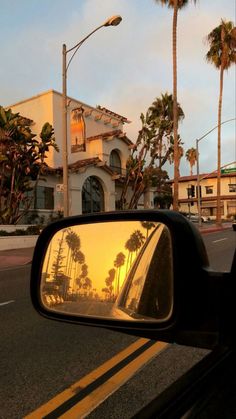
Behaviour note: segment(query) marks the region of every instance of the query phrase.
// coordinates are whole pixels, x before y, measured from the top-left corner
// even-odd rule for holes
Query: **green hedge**
[[[39,235],[42,230],[42,226],[38,225],[34,225],[30,226],[26,229],[16,229],[16,230],[12,232],[8,232],[4,230],[0,230],[0,236],[13,236],[30,235]]]

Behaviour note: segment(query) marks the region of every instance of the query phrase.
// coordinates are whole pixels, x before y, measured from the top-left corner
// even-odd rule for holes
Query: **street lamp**
[[[196,158],[197,164],[197,198],[198,214],[199,218],[198,219],[199,226],[201,226],[201,211],[200,192],[200,183],[199,164],[199,149],[198,145],[201,140],[203,139],[213,131],[219,127],[219,125],[218,125],[217,125],[201,137],[198,139],[196,139],[196,154],[197,160]],[[231,118],[231,119],[224,121],[220,124],[221,126],[222,125],[229,122],[234,121],[236,120],[236,118]],[[218,197],[217,195],[217,206],[220,199],[220,196]],[[220,178],[218,175],[218,179],[220,180]]]
[[[109,18],[103,24],[99,26],[90,33],[83,39],[73,47],[67,50],[65,44],[63,44],[62,49],[62,143],[63,165],[63,197],[64,213],[64,217],[69,215],[69,201],[68,178],[68,158],[67,135],[67,72],[70,64],[74,56],[83,43],[93,34],[101,28],[108,26],[117,26],[122,20],[121,16],[117,15]],[[73,52],[69,60],[67,65],[67,54],[71,53]]]

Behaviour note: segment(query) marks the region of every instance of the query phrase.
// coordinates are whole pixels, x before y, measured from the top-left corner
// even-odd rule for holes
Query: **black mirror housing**
[[[219,343],[219,318],[216,301],[219,297],[218,291],[212,293],[212,285],[214,281],[211,273],[205,248],[200,234],[193,224],[180,214],[173,211],[163,210],[136,210],[134,211],[121,211],[69,217],[50,224],[42,232],[37,241],[32,263],[31,276],[31,296],[34,307],[43,316],[56,320],[107,328],[142,337],[189,345],[211,348]],[[160,224],[168,230],[171,242],[173,281],[173,300],[169,314],[161,319],[145,318],[145,322],[140,316],[136,316],[135,321],[133,317],[133,306],[130,302],[127,312],[130,316],[126,319],[77,314],[49,308],[43,301],[42,294],[42,286],[43,268],[48,248],[50,243],[57,232],[77,226],[82,226],[85,231],[87,226],[111,223],[124,222],[128,223],[135,222],[148,222]],[[146,285],[142,289],[143,294],[139,308],[140,313],[147,313],[148,304],[156,287],[152,278],[151,287]],[[149,273],[153,274],[158,265],[154,263],[155,257],[149,268]],[[119,296],[118,301],[124,300],[125,286],[122,287],[123,297]],[[137,260],[143,260],[144,249],[142,251]],[[119,303],[116,308],[123,310],[123,306]],[[109,244],[112,246],[112,236]],[[160,262],[165,265],[165,259]]]

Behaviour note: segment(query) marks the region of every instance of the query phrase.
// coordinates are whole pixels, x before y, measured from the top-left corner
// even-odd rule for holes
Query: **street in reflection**
[[[113,222],[98,223],[83,225],[77,225],[58,231],[53,237],[48,247],[42,271],[41,294],[42,303],[50,310],[78,315],[119,318],[117,307],[117,301],[121,302],[121,295],[124,302],[124,309],[128,319],[134,307],[137,316],[143,288],[148,276],[148,271],[154,254],[159,245],[159,256],[163,261],[163,256],[168,255],[166,259],[164,278],[159,278],[157,264],[156,282],[162,283],[167,282],[168,308],[172,303],[172,292],[170,288],[172,271],[171,260],[171,244],[170,235],[167,227],[161,223],[146,221],[115,221]],[[160,242],[165,243],[165,246],[161,248]],[[167,237],[167,241],[163,241],[163,237]],[[145,320],[145,312],[141,316]],[[164,263],[160,261],[160,266]]]

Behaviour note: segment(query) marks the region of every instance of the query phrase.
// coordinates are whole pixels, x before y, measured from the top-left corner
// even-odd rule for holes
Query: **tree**
[[[139,250],[145,242],[145,237],[140,230],[135,230],[133,234],[132,232],[131,238],[134,242],[134,249],[136,253],[136,256]]]
[[[132,255],[135,250],[135,243],[133,238],[132,236],[126,241],[125,245],[125,249],[129,250],[128,251],[128,255],[126,263],[126,275],[132,264]]]
[[[79,249],[75,249],[73,253],[73,259],[75,266],[74,270],[74,274],[73,289],[75,289],[76,284],[76,280],[79,276],[80,274],[80,268],[85,262],[85,256]]]
[[[162,5],[166,5],[170,8],[173,8],[172,36],[172,43],[173,65],[173,121],[174,143],[174,182],[173,205],[173,209],[178,211],[178,203],[179,195],[178,191],[179,169],[179,161],[178,138],[178,118],[177,95],[177,26],[178,10],[184,7],[188,4],[189,0],[154,0],[158,3],[161,3]],[[195,4],[197,0],[193,0]]]
[[[154,137],[152,140],[152,146],[151,153],[152,163],[154,163],[155,159],[159,159],[159,163],[158,167],[161,169],[173,153],[174,149],[171,140],[173,140],[173,129],[174,125],[173,110],[173,95],[166,92],[165,94],[161,94],[161,97],[155,99],[155,100],[149,108],[148,111],[148,125],[153,129],[154,133]],[[178,122],[184,120],[184,113],[179,103],[177,103],[178,113]]]
[[[219,89],[218,112],[218,128],[217,151],[217,208],[216,221],[218,225],[221,225],[221,205],[220,201],[221,189],[221,123],[222,105],[223,91],[224,71],[228,69],[233,63],[236,63],[236,29],[233,25],[233,22],[229,21],[221,20],[221,24],[217,27],[212,30],[207,37],[207,40],[210,48],[206,55],[207,61],[213,64],[216,68],[220,70],[220,85]]]
[[[68,248],[67,257],[67,275],[71,277],[72,277],[72,271],[73,263],[76,262],[77,257],[81,244],[79,235],[69,228],[68,230],[67,228],[67,234],[65,240],[67,244]]]
[[[81,273],[79,277],[75,279],[79,289],[83,289],[84,290],[83,294],[86,295],[86,291],[92,288],[92,282],[90,278],[88,278],[88,265],[84,263],[81,267]]]
[[[52,285],[55,289],[55,286],[59,287],[61,295],[62,295],[64,299],[67,299],[67,297],[69,286],[69,280],[70,278],[64,273],[65,267],[65,263],[64,246],[63,248],[64,240],[64,231],[61,238],[58,241],[58,247],[59,248],[54,251],[55,255],[55,257],[54,261],[52,265],[51,273],[53,274],[53,281]]]
[[[125,248],[129,251],[126,266],[126,275],[132,264],[133,256],[134,251],[136,254],[136,256],[138,252],[144,243],[145,241],[145,237],[140,230],[135,230],[130,236],[130,238],[126,241],[125,246]]]
[[[55,254],[56,254],[54,261],[52,265],[51,273],[53,274],[53,281],[59,281],[59,285],[61,285],[61,278],[63,274],[64,276],[64,266],[65,268],[64,261],[65,258],[64,253],[63,242],[64,238],[64,234],[63,232],[61,239],[58,240],[58,249],[55,250]]]
[[[150,229],[155,228],[156,224],[152,222],[148,221],[144,221],[140,223],[142,224],[141,225],[145,230],[146,228],[146,241],[148,237],[149,235],[149,230],[152,230]]]
[[[40,138],[36,140],[36,135],[32,133],[31,128],[33,121],[23,117],[18,113],[13,113],[10,109],[6,110],[0,105],[0,223],[5,224],[16,224],[28,211],[32,204],[41,175],[45,172],[46,164],[46,154],[51,147],[58,151],[54,136],[54,131],[52,127],[49,123],[45,123],[40,134]],[[30,191],[34,193],[29,196]]]
[[[153,177],[152,186],[155,187],[156,191],[156,195],[154,198],[154,206],[159,208],[162,209],[169,209],[171,205],[173,202],[172,191],[170,183],[168,183],[169,179],[168,172],[162,169],[156,168],[155,171],[155,175],[153,175]]]
[[[173,100],[172,96],[167,93],[157,98],[149,108],[145,116],[141,113],[140,120],[141,118],[142,127],[138,135],[136,142],[131,149],[131,153],[126,164],[126,176],[123,183],[123,187],[119,203],[119,208],[124,209],[128,207],[129,209],[136,208],[142,194],[152,185],[155,174],[155,162],[159,159],[159,167],[164,165],[168,160],[171,164],[173,161],[174,144],[173,131]],[[178,103],[179,120],[184,119],[184,113]],[[127,202],[127,197],[130,187],[132,194],[129,202]],[[178,135],[178,146],[183,143]]]
[[[113,283],[115,279],[116,270],[113,268],[108,271],[108,276],[105,280],[106,288],[104,288],[101,290],[107,294],[107,300],[113,301],[114,299],[114,288]]]
[[[197,158],[197,153],[196,149],[192,147],[193,148],[188,149],[185,154],[186,160],[189,162],[190,166],[190,176],[194,175],[193,174],[193,170],[192,169],[195,164],[196,164]]]
[[[122,266],[124,265],[125,261],[125,257],[124,253],[120,252],[119,252],[116,257],[115,262],[114,260],[114,265],[117,270],[117,279],[116,290],[116,294],[118,294],[120,289],[120,271]]]

